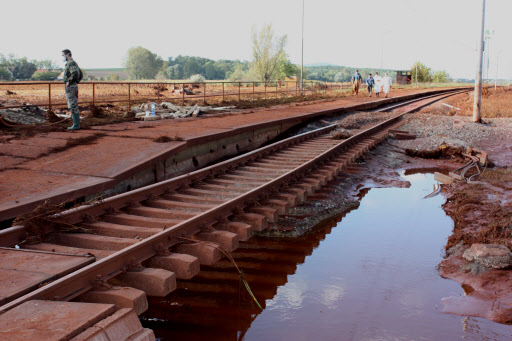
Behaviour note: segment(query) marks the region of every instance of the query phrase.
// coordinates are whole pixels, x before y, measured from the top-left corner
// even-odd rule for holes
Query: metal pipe
[[[128,84],[128,110],[131,110],[131,84]]]
[[[52,110],[51,95],[51,85],[49,82],[48,87],[48,96],[49,110]]]

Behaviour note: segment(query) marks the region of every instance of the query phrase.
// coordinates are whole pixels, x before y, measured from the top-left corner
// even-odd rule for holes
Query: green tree
[[[218,79],[218,72],[217,67],[216,67],[214,62],[212,61],[210,61],[205,64],[205,73],[206,79],[208,79],[213,80]]]
[[[416,62],[412,67],[410,71],[411,71],[412,75],[412,82],[416,83],[417,82],[429,82],[431,79],[431,69],[425,65],[420,62]]]
[[[343,72],[337,72],[334,77],[334,81],[337,82],[343,82],[344,80],[344,76]]]
[[[39,69],[56,70],[60,69],[59,65],[55,62],[51,60],[47,59],[46,60],[34,61],[33,62],[37,67]]]
[[[286,59],[281,65],[281,71],[284,75],[285,76],[298,76],[300,73],[300,67],[292,63],[291,62],[289,59]]]
[[[49,71],[45,72],[37,72],[33,74],[31,78],[32,80],[43,81],[49,81],[57,79],[60,73],[59,71]]]
[[[154,79],[156,75],[162,66],[163,62],[161,58],[156,54],[140,46],[138,47],[128,49],[127,58],[125,62],[125,66],[130,79]]]
[[[287,41],[287,34],[280,37],[274,37],[274,33],[270,24],[266,24],[258,33],[253,25],[252,31],[253,51],[253,58],[251,66],[258,78],[263,81],[269,81],[279,69],[281,63],[285,62],[285,53],[284,49]]]
[[[183,67],[179,64],[175,64],[177,65],[169,66],[167,69],[167,77],[170,79],[182,79],[183,75]]]
[[[441,83],[445,83],[449,81],[450,78],[448,73],[445,71],[435,71],[437,72],[433,72],[431,77],[433,82]]]
[[[185,64],[183,67],[183,76],[187,78],[195,74],[201,73],[200,72],[200,66],[198,62],[192,59],[189,59]]]
[[[26,80],[30,79],[37,69],[36,65],[30,62],[27,62],[26,59],[21,61],[14,67],[13,71],[13,75],[15,79]]]
[[[4,67],[0,67],[0,80],[8,81],[12,79],[11,73],[5,68]]]

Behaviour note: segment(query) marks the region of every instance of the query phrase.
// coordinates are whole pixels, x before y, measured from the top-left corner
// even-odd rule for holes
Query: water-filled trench
[[[143,318],[143,324],[154,330],[158,339],[167,340],[186,338],[190,340],[438,340],[504,340],[510,337],[512,327],[479,318],[458,316],[442,313],[441,298],[465,294],[459,283],[439,277],[436,267],[443,257],[446,240],[453,228],[453,220],[440,208],[445,199],[440,195],[427,199],[421,199],[431,192],[434,184],[433,174],[408,174],[401,177],[411,183],[410,188],[375,188],[367,191],[357,209],[325,222],[313,232],[299,238],[270,240],[262,238],[254,238],[242,248],[235,252],[235,260],[246,273],[255,295],[265,308],[262,312],[252,303],[238,281],[232,266],[226,261],[205,269],[196,279],[180,284],[180,289],[165,299],[152,299],[149,310]]]

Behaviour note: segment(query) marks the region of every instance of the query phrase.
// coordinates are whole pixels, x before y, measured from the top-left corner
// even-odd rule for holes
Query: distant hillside
[[[85,77],[88,78],[94,77],[94,80],[104,80],[110,75],[117,74],[121,80],[125,80],[128,78],[126,72],[127,71],[123,68],[107,68],[103,69],[85,69]]]

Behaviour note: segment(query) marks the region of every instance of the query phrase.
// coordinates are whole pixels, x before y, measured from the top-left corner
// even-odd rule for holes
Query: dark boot
[[[76,130],[80,129],[80,117],[79,113],[72,113],[73,124],[72,126],[67,128],[69,130]]]

